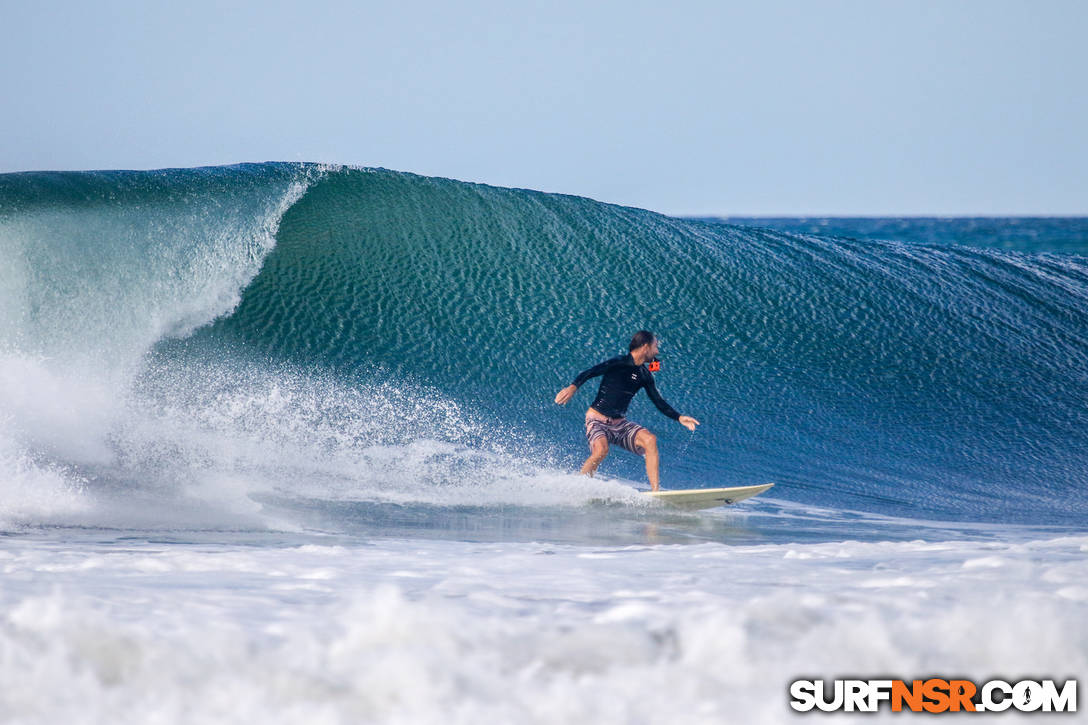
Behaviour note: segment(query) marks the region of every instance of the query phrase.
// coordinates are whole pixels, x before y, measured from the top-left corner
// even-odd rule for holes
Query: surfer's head
[[[629,351],[633,352],[644,345],[656,343],[656,339],[653,333],[645,330],[640,330],[634,334],[629,344]]]
[[[644,360],[653,360],[658,354],[658,341],[654,334],[645,330],[639,330],[632,338],[629,344],[629,352],[633,355],[639,356]]]

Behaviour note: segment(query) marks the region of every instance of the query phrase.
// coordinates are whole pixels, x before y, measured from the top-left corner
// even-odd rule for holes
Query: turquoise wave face
[[[128,219],[133,239],[170,224],[205,230],[172,247],[169,265],[143,264],[108,289],[112,298],[143,299],[173,274],[185,280],[179,300],[200,281],[223,279],[240,297],[199,316],[196,335],[157,342],[157,359],[211,359],[318,370],[341,385],[401,385],[447,398],[485,421],[486,433],[527,457],[575,469],[585,453],[580,418],[596,387],[592,381],[566,409],[552,404],[553,395],[581,370],[621,351],[635,329],[652,329],[663,341],[658,387],[672,406],[703,421],[693,436],[660,414],[641,396],[629,414],[659,434],[665,484],[674,487],[777,482],[777,497],[838,510],[861,510],[893,516],[1038,523],[1077,523],[1088,509],[1088,413],[1088,263],[1081,257],[804,235],[679,219],[576,197],[491,187],[388,171],[271,164],[208,171],[217,183],[193,186],[191,170],[93,180],[112,194],[93,214]],[[35,215],[84,214],[58,192],[40,192],[38,179],[9,174],[0,184],[0,219],[10,238]],[[240,230],[254,217],[274,233],[274,247],[221,242],[215,265],[184,265],[214,244],[217,209]],[[127,187],[153,181],[190,214],[174,217]],[[619,453],[605,463],[610,472],[639,478],[639,460]],[[131,250],[137,261],[157,259],[163,250],[148,242]],[[46,323],[20,326],[25,343],[25,335],[48,335]],[[286,190],[302,178],[305,186],[293,197]],[[247,259],[261,268],[237,275]],[[77,264],[64,272],[76,281],[82,273]],[[87,237],[88,248],[113,242]],[[86,177],[68,174],[66,183],[83,183]],[[51,283],[35,278],[23,290]]]

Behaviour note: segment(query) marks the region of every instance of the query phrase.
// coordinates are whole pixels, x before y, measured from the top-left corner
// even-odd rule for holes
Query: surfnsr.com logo
[[[1060,686],[1053,680],[1023,680],[1013,683],[997,679],[978,684],[969,680],[929,678],[924,680],[876,679],[837,679],[830,683],[820,680],[796,680],[790,684],[791,708],[801,712],[818,711],[876,712],[884,705],[894,712],[907,711],[934,713],[957,712],[1000,712],[1012,709],[1024,712],[1077,712],[1077,680],[1067,680]]]

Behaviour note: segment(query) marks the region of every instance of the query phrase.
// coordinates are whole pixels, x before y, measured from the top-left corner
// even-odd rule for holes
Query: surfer
[[[581,468],[581,473],[592,476],[608,453],[610,444],[615,444],[637,455],[644,456],[648,478],[653,492],[659,489],[659,458],[655,435],[646,428],[624,418],[630,402],[639,389],[645,388],[650,399],[663,414],[677,421],[689,430],[694,431],[699,422],[690,416],[681,415],[664,400],[657,389],[651,371],[659,370],[657,338],[650,332],[640,329],[629,342],[629,354],[611,358],[580,373],[571,384],[560,391],[555,398],[556,404],[565,405],[580,386],[593,377],[603,376],[596,398],[586,412],[585,430],[591,453]]]

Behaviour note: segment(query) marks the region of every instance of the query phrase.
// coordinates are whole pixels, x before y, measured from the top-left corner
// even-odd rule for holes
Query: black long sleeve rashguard
[[[573,380],[573,385],[579,387],[591,378],[604,375],[592,407],[609,418],[620,418],[625,417],[630,401],[643,386],[654,405],[665,415],[677,421],[681,415],[665,401],[658,391],[652,375],[644,365],[635,365],[632,355],[628,354],[609,359],[582,372]]]

